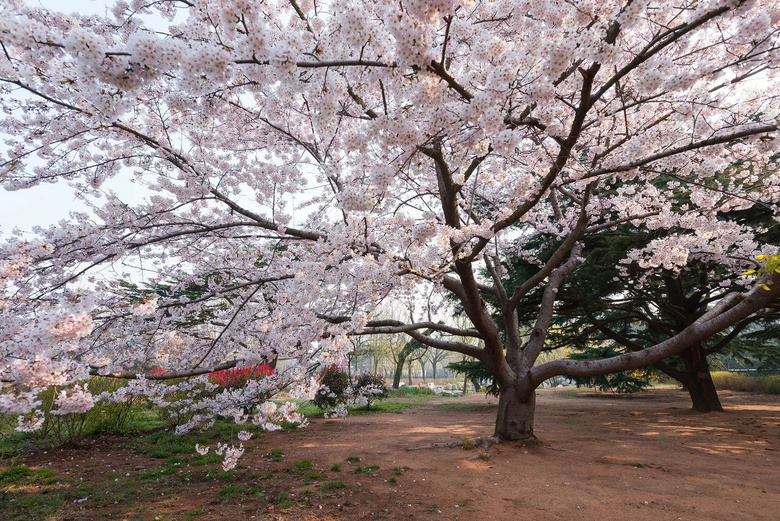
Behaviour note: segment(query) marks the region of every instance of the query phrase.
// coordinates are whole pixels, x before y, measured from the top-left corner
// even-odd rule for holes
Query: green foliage
[[[43,441],[59,446],[79,446],[88,438],[104,434],[127,434],[132,430],[131,426],[142,408],[143,398],[128,395],[124,401],[117,402],[105,400],[96,401],[92,408],[85,412],[60,415],[56,413],[57,409],[56,400],[60,392],[69,390],[71,386],[66,387],[52,386],[40,392],[38,396],[42,403],[41,409],[44,419],[42,427],[26,436],[31,439]],[[112,393],[125,386],[126,381],[101,377],[93,377],[76,385],[81,385],[85,383],[92,394]]]
[[[322,484],[320,488],[322,490],[333,490],[346,488],[346,483],[342,481],[334,481],[332,482],[327,482]]]
[[[583,386],[596,388],[602,391],[609,391],[617,393],[632,393],[641,391],[650,385],[649,379],[654,375],[652,369],[640,369],[633,371],[629,371],[589,377],[573,377],[577,387]],[[614,348],[607,346],[605,347],[595,348],[579,353],[572,354],[571,358],[577,360],[598,360],[615,356],[619,354]]]
[[[362,474],[370,474],[379,469],[380,467],[377,465],[374,464],[370,465],[360,466],[355,469],[355,473]]]
[[[313,401],[314,405],[323,410],[334,408],[341,404],[345,403],[347,399],[347,393],[350,387],[350,379],[346,372],[334,364],[323,369],[319,378],[320,387]]]
[[[16,465],[10,467],[4,471],[0,473],[0,481],[7,483],[13,483],[21,480],[31,475],[32,473],[31,469],[25,465]]]
[[[773,255],[758,255],[756,258],[759,262],[763,262],[762,266],[757,270],[750,270],[745,274],[754,274],[759,280],[765,277],[770,278],[776,273],[780,273],[780,254]],[[759,284],[759,286],[766,290],[770,289],[771,280]]]
[[[389,396],[396,397],[412,396],[421,395],[436,396],[435,392],[431,389],[427,387],[420,387],[402,386],[401,388],[395,389],[389,391]]]
[[[486,390],[486,395],[499,396],[500,390],[492,375],[484,364],[478,360],[464,360],[450,363],[445,367],[459,374],[463,374],[476,386],[484,386]]]
[[[134,303],[140,303],[156,295],[171,300],[180,300],[186,302],[202,298],[209,290],[210,280],[218,281],[221,275],[217,274],[204,276],[204,284],[188,283],[184,286],[176,281],[164,282],[142,286],[123,280],[118,281],[127,294],[128,300]],[[214,318],[217,312],[226,307],[224,303],[208,304],[200,307],[195,311],[182,316],[173,323],[182,328],[190,328],[198,326]]]
[[[652,241],[677,232],[684,234],[691,230],[674,230],[663,232],[627,223],[583,237],[585,261],[570,275],[558,293],[553,324],[548,333],[544,350],[553,350],[563,347],[577,351],[595,350],[588,359],[597,359],[596,355],[603,346],[612,346],[613,352],[645,349],[678,333],[713,305],[713,299],[724,292],[720,287],[736,279],[741,275],[720,265],[692,259],[680,272],[664,271],[650,275],[636,264],[620,263],[632,251],[647,247]],[[737,336],[728,329],[674,357],[665,360],[656,368],[683,382],[702,368],[693,366],[691,360],[721,353],[745,362],[747,367],[780,368],[780,310],[777,305],[736,325]],[[757,241],[764,244],[780,245],[780,229],[771,209],[761,205],[716,215],[718,220],[729,220],[755,229]],[[539,267],[518,256],[507,260],[508,277],[504,282],[509,292],[538,271]],[[517,310],[521,330],[532,327],[537,317],[543,291],[541,286],[525,297]],[[545,261],[560,244],[560,239],[551,235],[538,234],[524,241],[523,250]],[[591,384],[607,388],[634,389],[631,380],[619,377],[594,380]],[[755,271],[760,276],[780,268],[780,256],[768,256],[758,259],[765,264]],[[497,322],[504,327],[496,298],[488,293],[482,296],[492,305]],[[660,175],[657,181],[659,188],[664,188],[669,180]],[[676,204],[688,204],[687,200],[679,199]]]
[[[270,451],[265,455],[274,462],[282,462],[283,452],[281,449],[275,449]]]
[[[245,487],[241,485],[224,485],[220,490],[220,497],[225,501],[229,501],[233,500],[236,496],[241,495],[245,491]]]
[[[302,471],[307,470],[311,470],[313,467],[313,462],[310,460],[300,460],[295,462],[294,461],[294,465],[297,470],[301,470]]]
[[[722,371],[712,372],[713,381],[717,389],[722,390],[730,390],[750,392],[757,392],[769,394],[780,394],[780,375],[758,376],[752,376],[742,373],[737,373]]]

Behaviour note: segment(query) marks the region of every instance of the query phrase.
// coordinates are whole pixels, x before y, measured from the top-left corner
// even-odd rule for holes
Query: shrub
[[[740,373],[733,373],[724,371],[712,372],[713,381],[717,389],[722,390],[730,390],[750,392],[758,392],[772,394],[780,394],[780,375],[758,376],[752,376]]]
[[[321,409],[333,409],[346,402],[349,397],[350,383],[349,376],[338,365],[333,364],[324,368],[320,374],[319,381],[320,387],[313,401],[314,405]]]
[[[388,391],[384,379],[377,374],[371,373],[363,373],[356,377],[353,387],[353,393],[355,396],[365,400],[367,409],[370,410],[371,403],[380,400],[385,400],[388,396]]]
[[[428,387],[417,387],[403,386],[389,392],[390,395],[402,397],[404,396],[408,396],[427,395],[436,396],[436,394],[433,390]]]
[[[245,386],[248,381],[253,380],[261,379],[274,374],[274,369],[266,364],[256,364],[258,365],[216,371],[209,374],[208,378],[210,382],[225,388],[239,388]]]

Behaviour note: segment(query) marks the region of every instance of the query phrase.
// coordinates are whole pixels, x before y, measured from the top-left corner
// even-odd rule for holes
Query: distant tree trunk
[[[436,359],[433,359],[432,362],[432,378],[434,382],[434,384],[437,376],[437,363]]]
[[[401,350],[398,355],[392,386],[394,389],[398,389],[403,371],[404,364],[409,356],[418,348],[424,347],[421,343],[414,339],[410,339]],[[411,362],[410,360],[409,375],[409,383],[411,386]],[[430,335],[431,331],[430,329],[424,332],[425,335]]]
[[[412,386],[412,360],[409,360],[407,364],[408,371],[407,373],[408,381],[408,385]]]
[[[663,373],[681,383],[690,396],[694,410],[705,412],[723,411],[711,374],[707,361],[707,356],[703,344],[699,342],[686,349],[678,354],[684,362],[684,369],[674,367],[663,361],[656,362],[652,365]],[[636,345],[614,332],[602,327],[601,330],[611,338],[621,343],[633,351],[642,351],[641,347]],[[692,323],[693,318],[687,322]]]
[[[423,383],[424,383],[428,382],[426,380],[425,363],[423,359],[419,359],[419,362],[421,369]]]

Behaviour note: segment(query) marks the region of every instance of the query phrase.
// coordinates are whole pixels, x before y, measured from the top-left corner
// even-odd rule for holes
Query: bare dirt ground
[[[225,483],[213,478],[178,487],[176,497],[161,495],[142,508],[127,502],[99,506],[90,498],[63,513],[61,519],[94,519],[301,520],[408,519],[475,520],[725,520],[780,520],[780,397],[723,391],[724,414],[692,413],[686,393],[669,389],[653,390],[633,396],[598,395],[567,389],[551,389],[538,392],[536,430],[540,444],[503,443],[491,447],[488,455],[458,447],[408,451],[411,446],[491,435],[497,400],[478,394],[456,399],[438,399],[399,414],[352,416],[345,422],[314,420],[308,428],[284,433],[270,433],[249,441],[239,474],[243,484],[255,483],[254,494],[225,495]],[[47,464],[74,482],[103,478],[109,471],[130,474],[154,465],[150,457],[96,445],[88,450],[66,452],[54,462],[51,454],[35,456],[28,465]],[[304,480],[295,462],[310,460],[316,477]],[[277,449],[284,454],[275,461],[267,455]],[[289,494],[288,502],[272,500],[280,494]]]

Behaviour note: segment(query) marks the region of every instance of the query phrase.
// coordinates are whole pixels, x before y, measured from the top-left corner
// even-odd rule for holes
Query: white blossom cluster
[[[442,314],[455,296],[484,340],[494,338],[485,302],[462,302],[503,282],[484,275],[489,263],[499,275],[509,274],[515,257],[547,271],[534,282],[539,290],[580,245],[620,227],[653,234],[653,240],[629,253],[621,268],[638,267],[648,275],[685,270],[693,261],[718,264],[739,279],[758,254],[774,254],[777,246],[762,244],[762,227],[739,224],[735,214],[761,208],[777,223],[780,204],[777,121],[780,110],[780,1],[582,0],[578,2],[415,0],[401,2],[337,0],[328,3],[269,1],[117,2],[105,17],[51,12],[29,1],[0,1],[0,138],[0,184],[9,191],[51,183],[69,187],[88,210],[31,234],[11,233],[0,244],[0,376],[9,388],[0,395],[0,412],[22,414],[20,428],[29,430],[40,424],[38,392],[56,384],[59,414],[84,412],[97,400],[127,401],[141,396],[181,417],[180,432],[206,425],[220,414],[275,430],[282,421],[306,422],[289,406],[268,401],[283,388],[311,398],[314,367],[341,362],[351,349],[351,335],[375,332],[385,302],[403,303],[418,311],[422,295]],[[279,360],[289,369],[236,388],[218,389],[203,373],[226,362],[245,365]],[[83,383],[92,373],[133,379],[126,389],[91,397]],[[542,234],[563,245],[556,266],[547,266],[550,253],[533,241]],[[192,377],[168,386],[157,381],[182,372]]]

